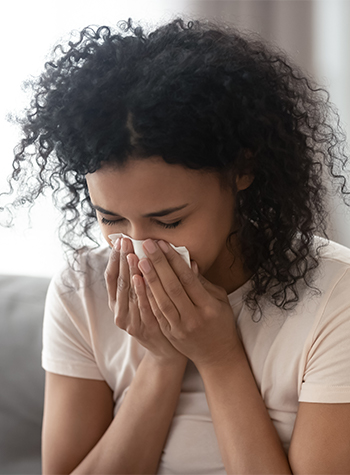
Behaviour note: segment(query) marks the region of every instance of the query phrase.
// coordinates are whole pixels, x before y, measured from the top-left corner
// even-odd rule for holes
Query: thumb
[[[194,273],[196,276],[197,278],[199,275],[199,271],[197,263],[193,260],[191,260],[191,268]]]

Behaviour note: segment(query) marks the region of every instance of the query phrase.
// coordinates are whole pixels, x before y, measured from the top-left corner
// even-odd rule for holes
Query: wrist
[[[188,362],[188,358],[180,353],[178,356],[167,357],[161,356],[156,355],[150,351],[147,351],[143,359],[145,365],[152,367],[155,370],[159,369],[160,370],[164,369],[168,371],[175,371],[184,372]]]
[[[196,366],[198,371],[203,378],[206,374],[214,373],[218,375],[222,372],[227,372],[232,371],[233,368],[241,366],[248,363],[245,351],[242,344],[240,340],[238,339],[234,346],[225,352],[218,355],[214,358],[209,358],[203,361],[194,362]]]

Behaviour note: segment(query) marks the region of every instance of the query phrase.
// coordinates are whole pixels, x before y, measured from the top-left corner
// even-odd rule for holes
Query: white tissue
[[[113,245],[117,239],[122,237],[130,239],[133,242],[134,252],[140,260],[147,257],[143,249],[142,245],[144,241],[142,240],[135,240],[126,235],[121,233],[113,234],[107,236],[112,242]],[[169,243],[172,248],[178,253],[179,253],[188,265],[190,268],[191,266],[189,252],[185,246],[175,247],[173,244]]]

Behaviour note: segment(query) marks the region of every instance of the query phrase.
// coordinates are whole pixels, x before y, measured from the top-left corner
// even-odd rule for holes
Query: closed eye
[[[171,228],[175,228],[181,224],[181,220],[178,221],[173,223],[164,223],[157,221],[155,222],[165,228],[169,229]]]
[[[101,223],[107,225],[114,225],[123,221],[123,219],[115,220],[109,220],[103,217],[101,219]]]
[[[181,220],[178,221],[173,223],[165,223],[155,220],[155,223],[167,229],[173,229],[180,225],[181,224]],[[110,225],[115,225],[124,221],[124,219],[112,220],[110,220],[104,217],[102,217],[101,220],[102,224],[112,226]]]

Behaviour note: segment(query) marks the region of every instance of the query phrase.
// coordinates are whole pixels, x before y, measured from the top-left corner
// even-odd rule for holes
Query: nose
[[[156,237],[149,232],[145,226],[137,225],[139,226],[131,226],[128,231],[124,234],[134,240],[140,241],[144,241],[147,239],[155,239]]]

